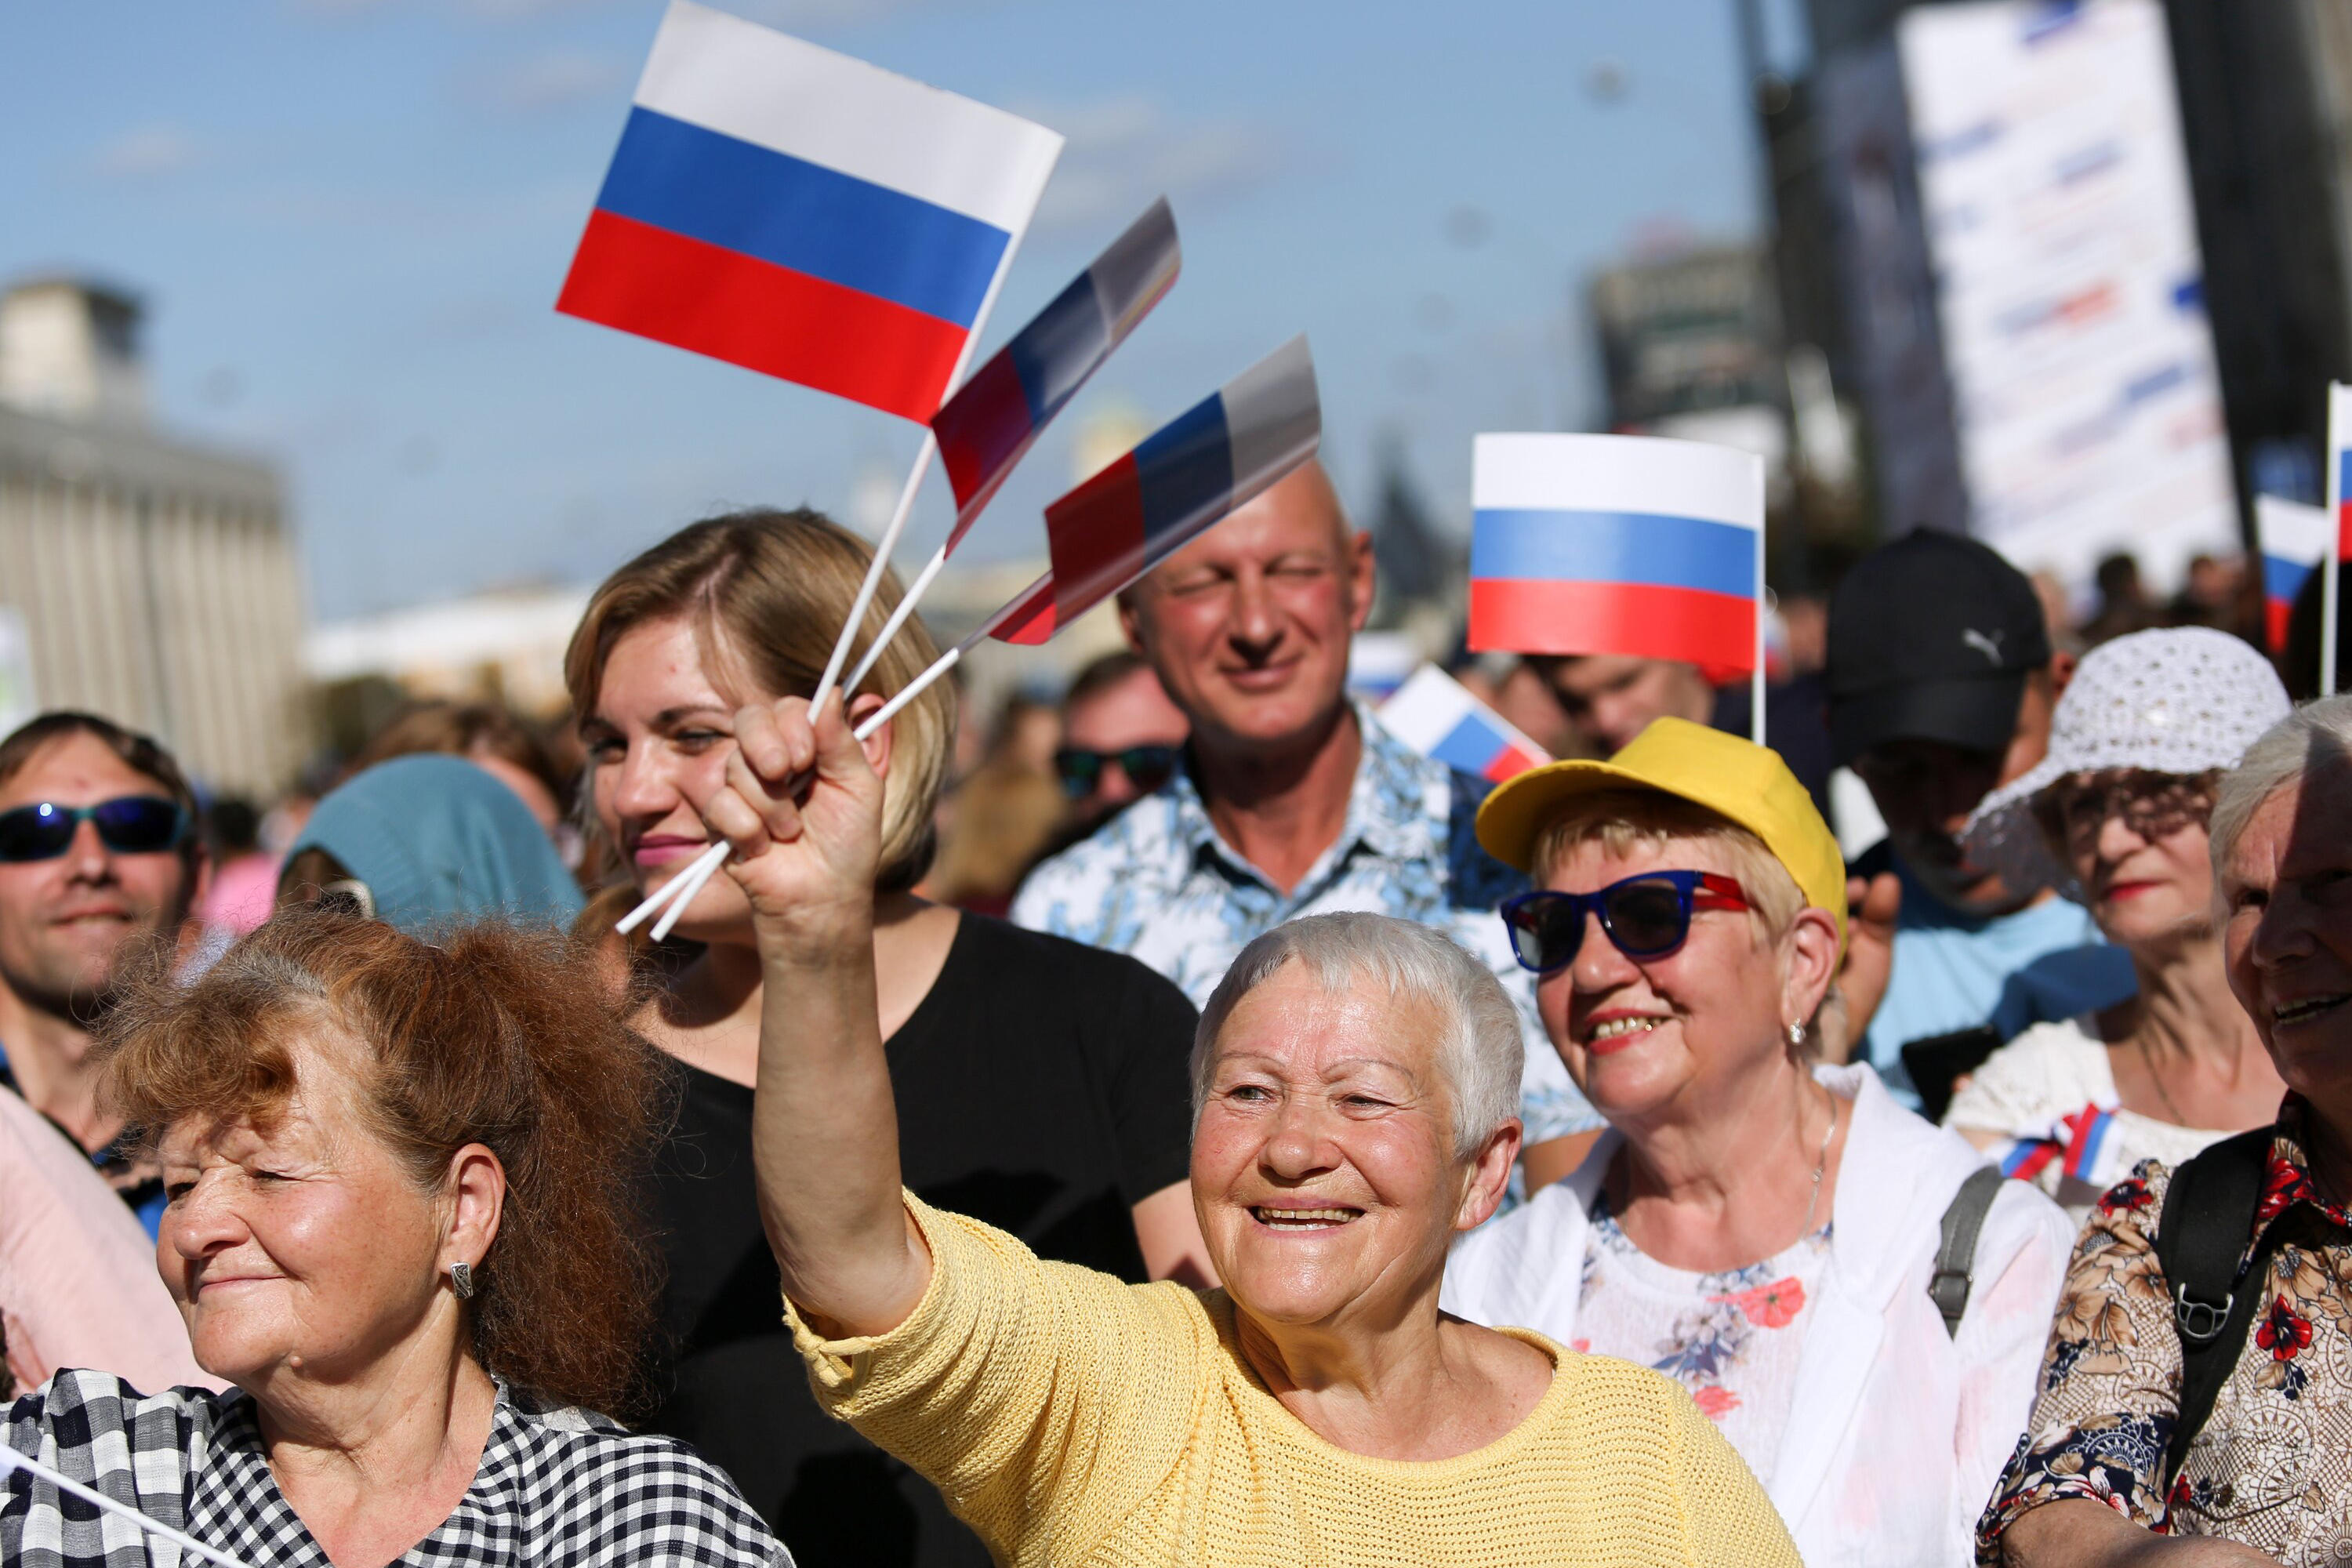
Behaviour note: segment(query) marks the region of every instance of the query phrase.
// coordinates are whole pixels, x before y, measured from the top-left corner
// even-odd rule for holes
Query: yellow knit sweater
[[[1675,1383],[1627,1363],[1569,1352],[1532,1331],[1509,1331],[1553,1357],[1552,1385],[1528,1416],[1501,1439],[1454,1459],[1412,1463],[1359,1456],[1323,1441],[1272,1396],[1236,1349],[1229,1300],[1167,1283],[1138,1288],[1081,1267],[1040,1261],[1013,1237],[907,1199],[933,1255],[933,1279],[910,1318],[885,1336],[824,1341],[785,1306],[821,1403],[933,1481],[1003,1564],[1060,1568],[1349,1565],[1653,1565],[1798,1568],[1799,1556],[1762,1488]]]

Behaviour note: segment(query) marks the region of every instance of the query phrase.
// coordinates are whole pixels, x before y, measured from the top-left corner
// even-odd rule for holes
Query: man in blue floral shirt
[[[1526,884],[1477,847],[1471,828],[1485,783],[1412,752],[1345,694],[1349,641],[1371,606],[1375,570],[1369,536],[1350,530],[1327,475],[1311,462],[1193,542],[1120,598],[1121,626],[1192,726],[1184,765],[1171,781],[1031,874],[1012,908],[1016,923],[1130,954],[1167,975],[1200,1005],[1249,940],[1294,917],[1341,910],[1380,911],[1439,926],[1490,964],[1521,1006],[1528,1043],[1522,1099],[1530,1178],[1539,1183],[1571,1170],[1601,1122],[1575,1089],[1536,1018],[1530,978],[1515,964],[1496,906]]]

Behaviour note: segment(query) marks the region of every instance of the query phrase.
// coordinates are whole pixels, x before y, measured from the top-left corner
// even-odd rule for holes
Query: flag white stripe
[[[688,0],[671,0],[634,100],[649,110],[946,207],[1014,235],[1024,232],[1064,142],[1060,134],[1011,114]]]
[[[1313,454],[1320,437],[1319,394],[1307,338],[1303,334],[1293,339],[1237,376],[1221,390],[1235,485],[1232,504],[1237,508]]]
[[[1474,508],[1483,510],[1556,510],[1659,514],[1708,521],[1760,531],[1763,524],[1762,460],[1748,453],[1713,444],[1654,437],[1538,434],[1479,434],[1474,441]]]
[[[1451,679],[1433,683],[1424,677],[1435,667],[1424,666],[1377,710],[1382,727],[1424,755],[1449,735],[1470,710],[1469,696]]]
[[[1423,664],[1375,710],[1381,725],[1403,742],[1426,757],[1466,719],[1477,715],[1499,735],[1524,750],[1531,758],[1545,758],[1545,750],[1475,698],[1450,675],[1434,664]]]
[[[2267,495],[2257,495],[2254,502],[2259,546],[2263,553],[2314,564],[2325,557],[2329,523],[2326,509]]]

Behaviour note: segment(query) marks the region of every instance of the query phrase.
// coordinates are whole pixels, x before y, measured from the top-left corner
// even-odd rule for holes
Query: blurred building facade
[[[1694,245],[1605,269],[1591,283],[1591,306],[1614,428],[1647,427],[1664,417],[1768,401],[1767,308],[1757,251],[1746,244]]]
[[[302,758],[308,728],[299,658],[303,595],[277,472],[264,463],[163,436],[147,422],[137,299],[79,278],[29,279],[0,293],[0,605],[21,624],[23,664],[37,706],[90,709],[160,737],[202,783],[223,790],[264,795],[290,779]]]

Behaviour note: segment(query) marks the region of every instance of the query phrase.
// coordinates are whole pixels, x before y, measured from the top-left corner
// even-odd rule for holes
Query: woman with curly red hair
[[[100,1067],[102,1096],[149,1139],[165,1172],[158,1269],[184,1317],[198,1363],[236,1386],[226,1395],[184,1387],[145,1395],[102,1372],[65,1371],[7,1410],[1,1442],[214,1547],[281,1564],[665,1561],[750,1566],[791,1562],[722,1474],[674,1441],[630,1434],[596,1411],[629,1406],[652,1297],[651,1272],[633,1205],[633,1159],[650,1151],[657,1058],[606,1006],[591,955],[562,940],[489,924],[452,931],[434,946],[374,921],[296,910],[272,920],[184,989],[159,970],[110,1014]],[[137,1545],[132,1529],[19,1470],[0,1476],[0,1560],[104,1564]]]

